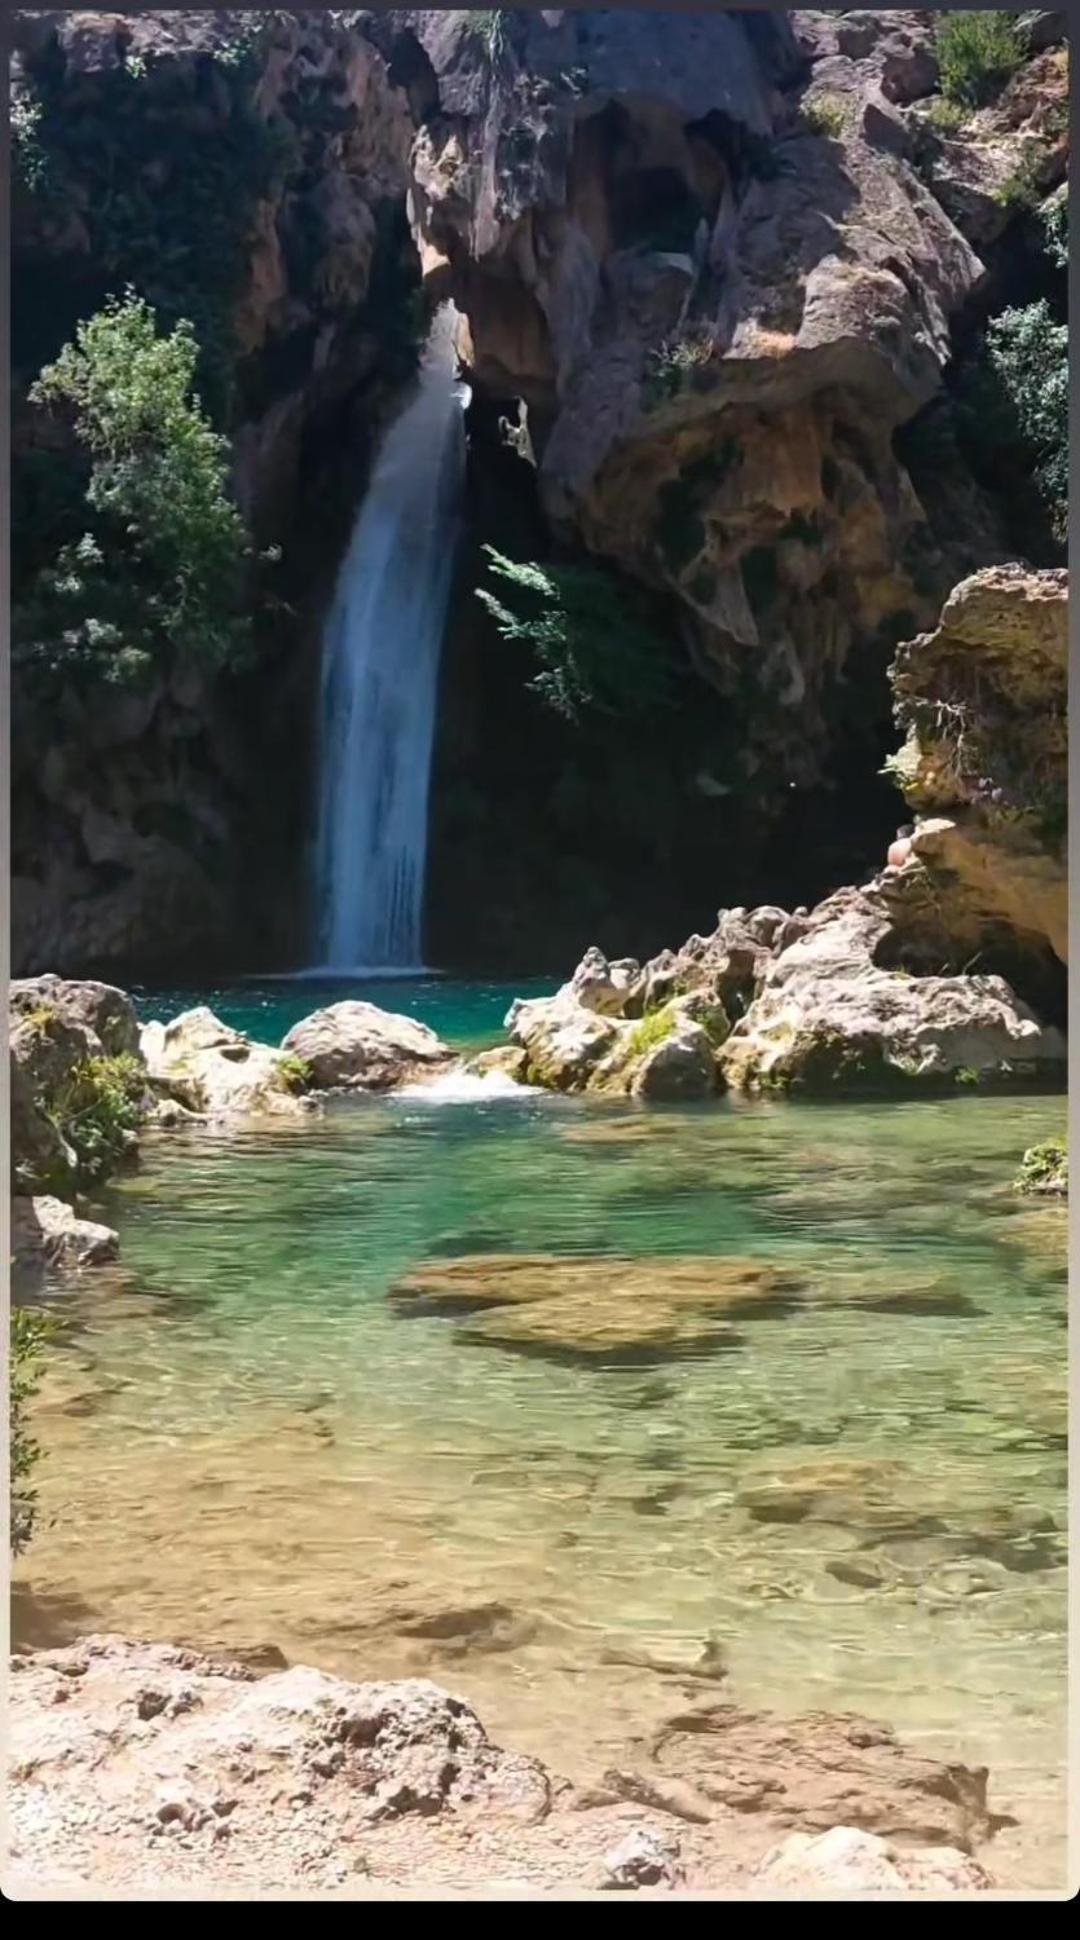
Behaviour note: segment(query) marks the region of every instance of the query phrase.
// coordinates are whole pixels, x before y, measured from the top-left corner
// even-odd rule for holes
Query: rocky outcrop
[[[89,980],[73,981],[50,974],[11,982],[9,993],[12,1176],[16,1191],[31,1192],[37,1189],[74,1193],[105,1176],[97,1153],[75,1138],[73,1087],[100,1073],[108,1080],[115,1075],[134,1096],[139,1088],[138,1022],[131,1000],[117,987]],[[111,1164],[134,1140],[122,1134],[108,1157]],[[80,1109],[86,1111],[91,1100],[84,1097]]]
[[[315,1087],[383,1090],[446,1070],[455,1058],[449,1047],[428,1027],[407,1016],[389,1013],[365,1001],[342,1001],[312,1014],[293,1027],[282,1041],[281,1053],[302,1061]]]
[[[512,1043],[525,1053],[520,1080],[557,1090],[607,1092],[662,1099],[704,1097],[716,1089],[715,1048],[730,1027],[721,1002],[694,995],[675,997],[645,1013],[638,964],[608,966],[601,952],[592,947],[570,981],[551,998],[518,1000],[507,1013],[506,1024]],[[610,980],[612,971],[628,978],[622,987]]]
[[[842,890],[815,910],[804,935],[777,955],[764,976],[759,993],[718,1054],[723,1077],[732,1089],[875,1090],[892,1085],[991,1082],[995,1080],[1063,1081],[1066,1061],[1065,1041],[1054,1028],[1043,1028],[1001,977],[992,975],[912,975],[908,970],[883,968],[876,958],[895,935],[887,906],[874,884],[865,890]]]
[[[1032,953],[1049,950],[1062,962],[1067,961],[1067,575],[1062,571],[1032,571],[1013,564],[976,573],[953,589],[935,629],[901,645],[891,670],[897,723],[907,739],[893,766],[907,799],[920,814],[912,849],[926,872],[942,924],[958,949],[974,950],[1004,934]]]
[[[1068,55],[1063,45],[1038,48],[988,106],[967,111],[958,109],[944,119],[922,100],[906,116],[906,139],[921,176],[937,200],[976,249],[983,250],[997,242],[1018,213],[1055,189],[1065,179],[1068,162]],[[1064,19],[1061,15],[1056,41],[1064,39]]]
[[[950,353],[949,320],[981,281],[983,264],[904,159],[895,106],[935,87],[931,35],[920,15],[860,16],[827,41],[814,28],[799,47],[784,16],[762,38],[739,11],[688,17],[571,12],[504,15],[491,52],[471,15],[413,14],[399,29],[397,60],[421,76],[427,112],[412,153],[412,216],[431,287],[451,292],[469,321],[465,352],[480,386],[525,399],[547,514],[566,535],[672,594],[697,668],[729,695],[755,686],[768,721],[769,758],[804,780],[815,776],[826,739],[826,692],[838,669],[893,616],[931,614],[922,513],[890,449],[890,433],[933,394]],[[744,755],[747,774],[763,756],[750,733]]]
[[[143,1027],[139,1044],[152,1085],[166,1096],[212,1125],[264,1117],[298,1117],[313,1106],[306,1094],[311,1075],[296,1062],[224,1024],[206,1006],[200,1006],[179,1015],[166,1024],[154,1020]]]
[[[713,1702],[687,1703],[624,1768],[606,1770],[598,1784],[574,1788],[535,1761],[492,1745],[471,1706],[427,1680],[357,1684],[260,1652],[269,1675],[186,1648],[91,1635],[70,1646],[13,1658],[10,1681],[9,1880],[18,1887],[200,1889],[203,1893],[418,1888],[436,1891],[694,1890],[883,1889],[887,1865],[909,1890],[957,1890],[991,1883],[970,1850],[1006,1821],[987,1806],[986,1772],[911,1754],[882,1725],[820,1714],[781,1721]]]

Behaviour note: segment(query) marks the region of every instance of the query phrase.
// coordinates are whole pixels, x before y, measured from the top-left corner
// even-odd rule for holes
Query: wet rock
[[[370,1003],[348,1000],[325,1008],[298,1022],[282,1040],[282,1053],[302,1059],[310,1069],[311,1083],[320,1088],[349,1088],[385,1090],[446,1069],[453,1061],[453,1052],[428,1027],[407,1016],[389,1013]]]
[[[799,1302],[800,1289],[794,1281],[760,1262],[730,1258],[521,1255],[479,1255],[427,1263],[392,1285],[389,1298],[405,1312],[474,1315],[460,1331],[464,1341],[560,1358],[630,1362],[712,1351],[739,1344],[733,1322],[772,1320],[789,1314]]]
[[[71,1206],[50,1195],[14,1198],[11,1209],[11,1245],[14,1264],[24,1270],[38,1264],[79,1268],[97,1265],[116,1259],[119,1249],[118,1233],[106,1225],[77,1216]]]
[[[850,1825],[837,1825],[817,1836],[796,1832],[770,1851],[754,1872],[754,1885],[781,1892],[832,1893],[959,1892],[992,1888],[994,1880],[978,1862],[962,1851],[946,1846],[904,1850],[875,1835]]]
[[[680,1851],[679,1841],[671,1835],[645,1828],[639,1828],[632,1831],[604,1857],[597,1885],[603,1890],[634,1890],[638,1888],[665,1885],[670,1887],[679,1884],[682,1876],[678,1863]]]

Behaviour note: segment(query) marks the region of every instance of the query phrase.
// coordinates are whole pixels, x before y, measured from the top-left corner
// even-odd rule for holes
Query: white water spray
[[[323,637],[317,873],[317,959],[321,969],[345,974],[421,968],[429,779],[441,648],[454,561],[465,454],[463,415],[469,393],[456,377],[456,311],[448,303],[436,314],[422,360],[416,394],[386,434],[342,567]]]

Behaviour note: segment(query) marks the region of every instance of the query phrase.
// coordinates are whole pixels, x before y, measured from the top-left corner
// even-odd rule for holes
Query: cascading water
[[[344,560],[323,637],[317,873],[318,915],[317,951],[320,968],[347,973],[420,967],[430,767],[441,647],[454,562],[465,455],[463,415],[470,393],[456,376],[456,311],[447,303],[433,319],[414,397],[387,432]]]

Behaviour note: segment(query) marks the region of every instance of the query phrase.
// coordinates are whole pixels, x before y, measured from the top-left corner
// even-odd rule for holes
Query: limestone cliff
[[[515,472],[476,435],[472,467],[473,540],[452,631],[439,753],[434,921],[452,956],[459,938],[447,914],[463,875],[481,883],[521,960],[564,921],[577,936],[637,885],[656,929],[723,894],[811,896],[874,859],[893,806],[875,773],[889,743],[887,663],[899,640],[932,628],[949,587],[966,573],[1016,557],[1002,510],[961,456],[915,464],[915,433],[938,408],[958,342],[990,304],[1015,299],[1033,207],[1064,180],[1066,59],[1059,16],[1032,16],[1021,68],[993,103],[957,123],[942,117],[933,18],[924,11],[671,13],[567,10],[22,14],[13,73],[22,166],[15,192],[15,578],[50,536],[47,478],[70,456],[24,400],[29,379],[109,292],[133,281],[166,320],[192,314],[205,352],[207,396],[232,442],[234,490],[258,543],[283,547],[281,567],[255,586],[259,664],[244,679],[203,682],[184,670],[137,701],[71,694],[45,716],[15,687],[15,965],[163,972],[182,963],[288,961],[301,953],[318,622],[381,425],[410,375],[425,306],[451,294],[465,318],[460,347],[476,391],[475,425],[515,420]],[[513,496],[529,555],[599,559],[631,602],[642,593],[680,670],[679,704],[665,716],[575,733],[541,720],[473,596],[483,538],[512,543],[476,509]],[[469,792],[497,805],[498,843],[490,843]]]

